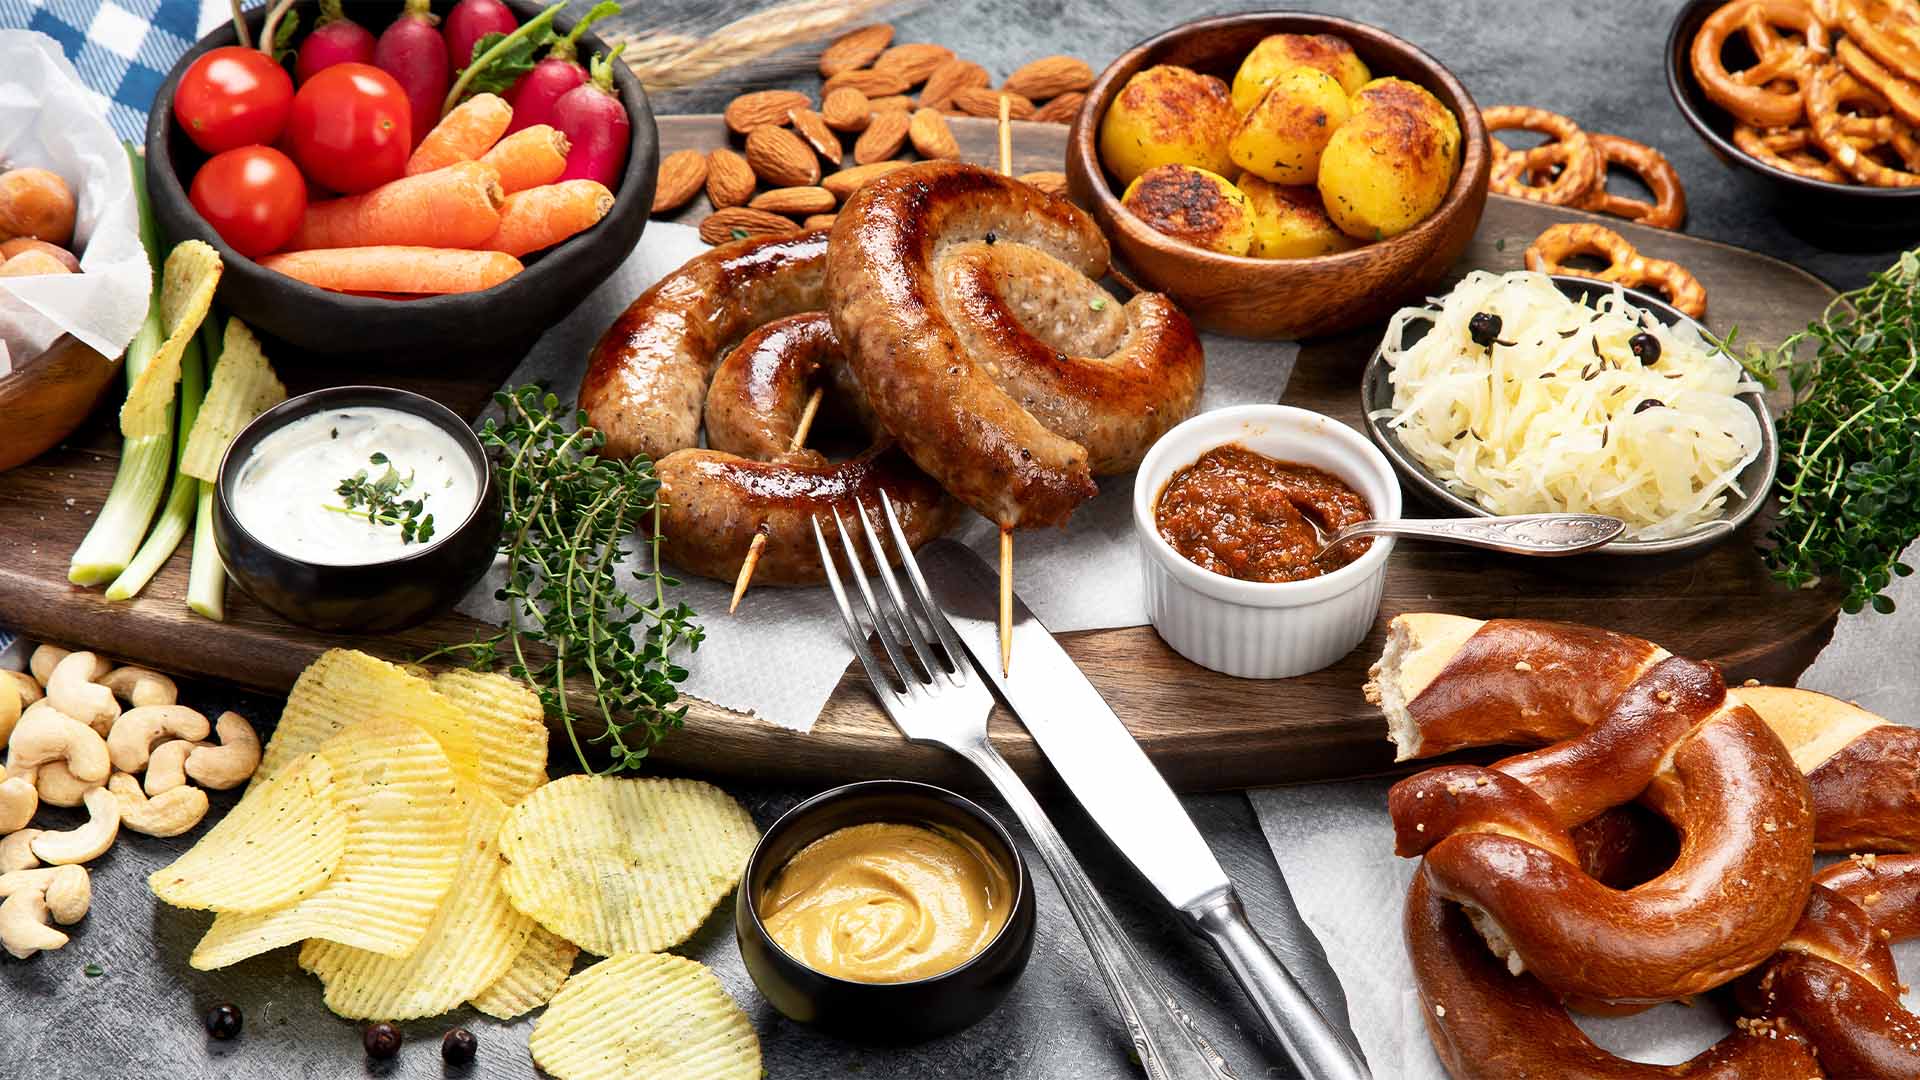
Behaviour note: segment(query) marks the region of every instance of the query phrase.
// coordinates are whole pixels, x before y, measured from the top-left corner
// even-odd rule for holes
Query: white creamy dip
[[[237,473],[228,498],[238,522],[263,544],[285,555],[308,562],[332,565],[359,565],[388,561],[422,552],[442,540],[466,520],[478,500],[478,479],[465,449],[452,435],[427,419],[402,410],[369,406],[328,409],[290,422],[257,443]],[[342,482],[358,478],[368,487],[382,484],[394,503],[422,502],[414,517],[416,534],[423,532],[418,521],[432,515],[431,537],[403,540],[403,512],[381,511],[382,521],[369,520],[366,501],[341,494]]]

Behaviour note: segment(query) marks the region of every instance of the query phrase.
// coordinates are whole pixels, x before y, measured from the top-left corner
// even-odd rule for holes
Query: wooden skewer
[[[1013,592],[1013,535],[1011,527],[1002,525],[1000,532],[1000,580],[999,643],[1003,677],[1009,676],[1012,643],[1011,624]],[[1006,176],[1013,176],[1011,137],[1010,99],[1004,92],[999,98],[999,113],[998,122],[1000,171]]]
[[[767,541],[767,534],[764,530],[756,532],[738,575],[729,608],[729,614],[733,614],[737,609],[747,589]],[[803,447],[822,400],[822,387],[815,387],[805,405],[789,447],[789,454]]]

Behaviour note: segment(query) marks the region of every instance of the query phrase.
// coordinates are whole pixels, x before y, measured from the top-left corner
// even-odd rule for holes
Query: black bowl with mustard
[[[736,936],[746,968],[763,995],[784,1016],[852,1041],[886,1045],[919,1042],[963,1029],[985,1017],[1005,998],[1024,970],[1034,942],[1036,903],[1030,874],[1008,831],[978,805],[944,788],[887,779],[842,786],[802,802],[767,830],[745,868],[735,911]]]

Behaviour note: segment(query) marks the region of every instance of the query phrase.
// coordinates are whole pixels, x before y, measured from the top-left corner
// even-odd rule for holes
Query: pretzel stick
[[[1000,586],[999,641],[1003,678],[1010,674],[1011,646],[1011,621],[1013,594],[1013,536],[1011,527],[1002,526],[1000,533]],[[998,122],[1000,171],[1006,176],[1013,176],[1010,117],[1010,100],[1004,93],[999,96],[999,117]]]
[[[749,585],[758,561],[766,544],[767,536],[763,526],[754,536],[737,577],[729,608],[729,614],[733,614],[737,609]],[[822,399],[822,387],[815,387],[806,403],[789,446],[789,453],[800,450],[803,446]]]

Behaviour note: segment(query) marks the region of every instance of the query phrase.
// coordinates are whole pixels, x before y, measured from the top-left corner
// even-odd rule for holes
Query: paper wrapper
[[[826,588],[753,587],[735,616],[726,614],[732,585],[685,575],[676,596],[694,607],[707,634],[704,644],[686,660],[691,675],[682,690],[696,697],[795,730],[809,730],[853,656]],[[1025,600],[1055,632],[1138,625],[1146,621],[1143,577],[1131,523],[1132,476],[1101,478],[1099,495],[1078,509],[1064,530],[1026,530],[1015,534],[1016,585]],[[642,290],[707,247],[690,227],[654,222],[633,255],[560,324],[543,337],[509,379],[509,386],[541,381],[564,400],[575,399],[588,355],[601,333]],[[1298,349],[1290,343],[1254,342],[1205,336],[1208,371],[1202,409],[1280,398]],[[968,515],[958,535],[993,562],[998,558],[997,528],[975,515]],[[459,610],[497,622],[503,607],[491,597],[501,582],[497,570],[462,603]]]
[[[82,274],[0,278],[0,376],[46,349],[67,332],[108,358],[120,355],[145,317],[151,293],[151,268],[138,235],[138,207],[124,150],[103,119],[100,98],[86,88],[54,40],[35,31],[0,30],[0,168],[42,167],[61,175],[77,198],[77,225],[73,248],[81,259]]]

